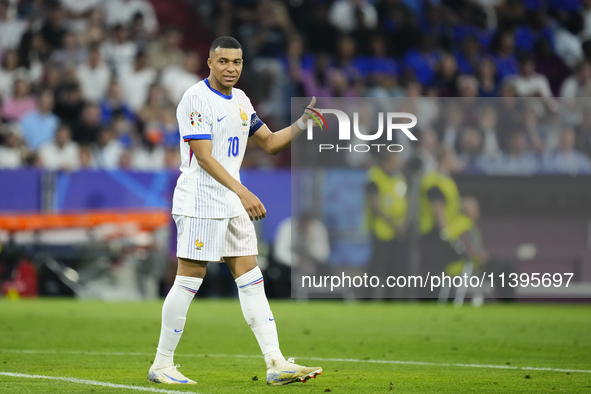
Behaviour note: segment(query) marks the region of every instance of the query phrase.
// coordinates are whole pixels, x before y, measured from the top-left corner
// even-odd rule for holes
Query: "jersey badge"
[[[242,122],[242,126],[246,127],[247,125],[248,127],[248,117],[245,111],[242,110],[242,108],[240,108]]]
[[[195,243],[196,250],[201,250],[201,249],[203,246],[203,242],[198,240],[198,238]]]
[[[190,115],[190,122],[192,126],[201,126],[203,120],[202,119],[202,115],[197,111],[193,111]]]

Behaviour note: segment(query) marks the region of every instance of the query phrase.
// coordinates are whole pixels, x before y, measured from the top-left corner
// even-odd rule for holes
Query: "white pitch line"
[[[4,372],[0,371],[0,375],[23,378],[39,379],[56,380],[74,383],[107,387],[112,388],[117,388],[149,392],[172,394],[177,394],[181,393],[186,394],[198,394],[193,392],[169,390],[146,387],[117,384],[105,382],[90,380],[66,377],[61,377],[38,375],[33,375],[20,373]]]
[[[415,361],[395,360],[383,360],[340,358],[300,357],[294,357],[302,359],[317,361],[381,364],[414,365],[423,366],[446,367],[484,368],[493,369],[522,370],[575,373],[591,373],[591,370],[570,369],[526,366],[523,367],[504,365],[453,363],[442,363]],[[0,349],[0,353],[33,354],[62,354],[85,355],[127,356],[153,356],[153,353],[131,352],[82,351],[68,350],[61,351],[51,350],[32,350],[10,349]],[[261,359],[263,356],[253,355],[245,355],[205,354],[178,354],[177,357],[218,358],[254,358]]]

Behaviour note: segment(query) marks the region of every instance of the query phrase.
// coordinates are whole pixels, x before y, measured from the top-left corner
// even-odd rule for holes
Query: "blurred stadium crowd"
[[[447,97],[482,98],[503,97],[498,105],[480,106],[478,111],[466,111],[463,106],[440,100],[427,112],[430,122],[420,125],[418,153],[428,163],[441,144],[454,148],[460,157],[462,171],[488,174],[591,173],[591,113],[583,100],[573,100],[576,110],[568,111],[555,98],[589,97],[591,90],[591,0],[185,0],[192,5],[194,23],[203,25],[208,36],[184,37],[185,43],[199,41],[208,45],[215,36],[232,35],[244,46],[245,67],[240,85],[252,99],[259,115],[273,130],[290,123],[290,97]],[[208,75],[205,50],[194,51],[195,45],[181,46],[183,30],[160,23],[156,11],[148,0],[0,0],[0,111],[1,121],[0,168],[35,166],[51,170],[88,168],[154,170],[178,168],[178,130],[174,110],[185,89]],[[244,167],[273,167],[289,165],[289,153],[269,158],[254,147],[247,152]],[[542,97],[541,105],[516,105],[511,97]]]

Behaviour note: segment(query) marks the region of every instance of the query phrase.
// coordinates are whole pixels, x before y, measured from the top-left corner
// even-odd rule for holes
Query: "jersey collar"
[[[223,98],[227,100],[228,100],[232,99],[233,95],[231,91],[230,95],[226,95],[218,91],[211,87],[209,83],[207,77],[204,81],[208,88],[213,92]]]

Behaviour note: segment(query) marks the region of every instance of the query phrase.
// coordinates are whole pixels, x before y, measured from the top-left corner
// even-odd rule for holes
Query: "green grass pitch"
[[[195,392],[200,394],[293,392],[298,393],[447,393],[550,392],[591,393],[591,305],[492,304],[479,308],[441,307],[431,303],[357,302],[315,301],[311,302],[271,301],[284,355],[296,357],[296,362],[311,366],[321,365],[325,372],[317,379],[281,387],[268,387],[265,382],[265,368],[253,335],[243,319],[238,300],[195,300],[189,312],[185,331],[175,357],[181,371],[199,383],[195,386],[167,386],[153,384],[145,380],[158,340],[162,302],[110,303],[47,299],[11,301],[4,299],[0,301],[0,372],[75,378],[122,385],[126,387],[107,387],[67,381],[0,375],[0,393],[134,393],[133,388],[152,388],[177,392]],[[373,360],[388,360],[401,362],[373,362]]]

